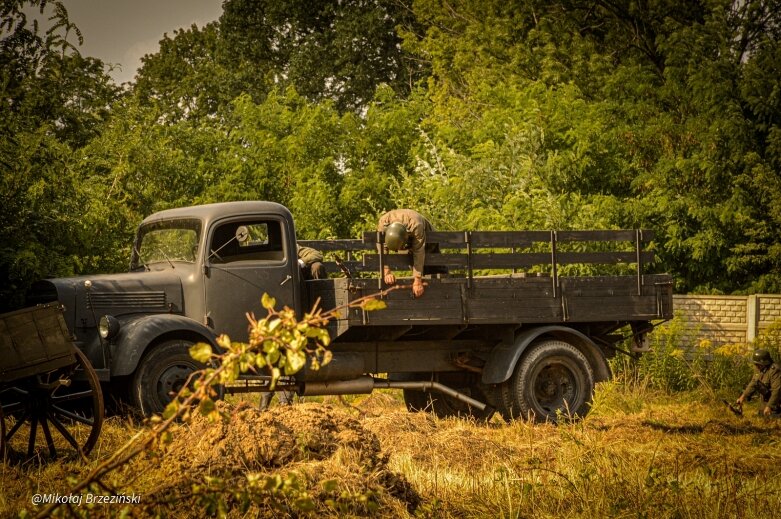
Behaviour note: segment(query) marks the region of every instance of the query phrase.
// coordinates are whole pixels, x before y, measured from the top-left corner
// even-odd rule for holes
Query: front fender
[[[123,324],[117,337],[112,340],[111,376],[121,376],[128,375],[134,372],[141,358],[150,345],[167,339],[184,339],[196,342],[208,342],[217,352],[216,335],[213,330],[192,319],[176,314],[156,314],[142,317]]]
[[[526,349],[538,338],[546,336],[567,342],[578,348],[588,359],[594,371],[595,382],[606,380],[610,378],[610,370],[603,353],[589,337],[577,330],[565,326],[551,325],[524,330],[516,336],[512,344],[501,343],[493,349],[483,369],[481,381],[485,384],[498,384],[507,381],[512,375],[518,361]]]

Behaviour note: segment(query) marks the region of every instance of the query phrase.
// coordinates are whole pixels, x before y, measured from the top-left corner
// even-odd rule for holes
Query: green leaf
[[[261,303],[264,308],[270,311],[273,311],[276,305],[276,301],[274,297],[270,296],[268,293],[264,293],[261,300]]]
[[[273,332],[275,330],[282,324],[282,320],[277,318],[275,318],[268,323],[268,330],[269,332]]]
[[[326,347],[330,342],[330,334],[326,329],[317,327],[307,327],[305,333],[307,337],[316,339],[320,343]]]
[[[334,479],[330,479],[323,481],[321,484],[324,492],[332,492],[337,490],[338,488],[338,481]]]
[[[197,361],[202,363],[206,363],[212,355],[212,349],[210,345],[206,343],[198,343],[190,347],[189,352],[191,357]]]
[[[306,354],[302,351],[296,351],[288,349],[286,353],[287,360],[287,364],[285,367],[285,371],[287,375],[291,375],[296,373],[302,369],[305,364],[306,360]]]
[[[375,299],[372,298],[362,303],[361,306],[365,311],[373,311],[385,309],[387,306],[385,302],[381,300]]]
[[[199,404],[199,411],[202,416],[207,416],[211,414],[215,409],[215,404],[213,400],[209,399],[204,399]]]
[[[315,510],[315,504],[312,498],[308,495],[304,495],[304,496],[296,498],[294,502],[295,507],[304,512],[310,512]]]
[[[168,404],[164,410],[162,415],[163,419],[168,419],[174,416],[177,412],[179,408],[179,401],[175,399]]]

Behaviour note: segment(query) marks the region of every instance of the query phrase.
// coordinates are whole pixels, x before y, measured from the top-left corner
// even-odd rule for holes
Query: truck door
[[[288,306],[296,309],[296,290],[300,283],[296,253],[286,237],[290,231],[283,219],[272,216],[255,216],[221,221],[213,225],[207,238],[206,257],[203,270],[205,297],[208,323],[218,334],[227,333],[234,341],[246,341],[248,337],[248,322],[245,314],[252,311],[258,319],[267,313],[260,303],[263,294],[267,293],[276,299],[278,309]]]

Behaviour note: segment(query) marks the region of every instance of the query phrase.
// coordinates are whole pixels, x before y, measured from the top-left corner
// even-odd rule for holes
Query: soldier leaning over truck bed
[[[745,400],[749,400],[754,394],[759,394],[763,405],[758,413],[765,416],[781,417],[781,369],[778,364],[774,363],[768,351],[763,349],[759,349],[753,352],[752,359],[756,372],[740,397],[735,401],[740,406]]]
[[[314,248],[297,245],[297,252],[299,264],[305,279],[327,279],[327,273],[323,263],[324,258],[322,253]]]
[[[385,232],[385,247],[391,251],[406,250],[411,251],[413,260],[412,270],[413,274],[413,283],[412,288],[414,297],[420,297],[424,292],[422,276],[425,272],[425,252],[438,252],[438,248],[435,243],[432,247],[427,247],[426,238],[426,233],[435,230],[430,222],[418,212],[410,209],[395,209],[385,213],[379,218],[377,230]],[[383,275],[386,285],[393,286],[396,282],[395,276],[389,266],[385,265]]]

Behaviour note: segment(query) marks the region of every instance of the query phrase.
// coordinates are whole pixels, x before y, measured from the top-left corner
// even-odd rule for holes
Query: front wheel
[[[571,344],[558,340],[545,340],[536,344],[523,356],[510,380],[502,385],[503,414],[508,418],[520,418],[529,419],[539,422],[557,422],[560,417],[577,417],[585,415],[592,399],[595,385],[593,369],[583,353]]]
[[[193,372],[203,369],[204,365],[194,360],[189,353],[189,349],[195,343],[185,340],[170,340],[153,347],[151,351],[144,355],[133,378],[131,389],[133,403],[141,412],[145,416],[150,416],[155,413],[161,413],[179,391],[187,382]]]

